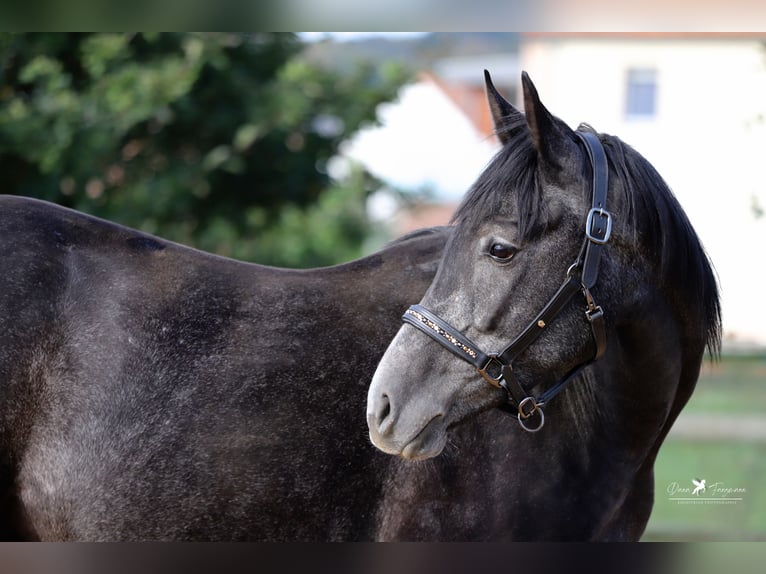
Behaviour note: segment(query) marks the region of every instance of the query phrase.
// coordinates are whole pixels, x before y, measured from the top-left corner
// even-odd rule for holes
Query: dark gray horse
[[[368,444],[363,412],[369,377],[398,327],[398,319],[407,302],[422,295],[432,279],[449,229],[426,230],[361,260],[331,268],[311,270],[283,270],[242,263],[203,253],[41,201],[8,196],[0,198],[1,284],[0,295],[0,441],[1,532],[4,539],[89,540],[195,539],[306,540],[375,539],[383,485],[392,462]]]
[[[472,540],[509,538],[513,495],[504,478],[516,468],[508,440],[516,430],[515,420],[499,410],[491,410],[453,432],[452,455],[417,464],[384,455],[369,443],[363,412],[369,381],[409,302],[421,298],[432,280],[451,229],[423,230],[359,261],[321,270],[282,270],[238,262],[206,254],[44,202],[17,197],[1,197],[0,206],[3,282],[0,297],[0,534],[3,539],[86,540]]]
[[[369,388],[367,415],[371,439],[382,451],[412,459],[437,458],[451,438],[462,443],[458,451],[447,447],[448,458],[474,461],[482,449],[490,455],[479,466],[495,469],[488,477],[477,468],[473,488],[490,492],[503,503],[496,508],[477,507],[475,515],[505,523],[504,535],[519,539],[636,540],[642,535],[653,504],[653,463],[663,440],[694,389],[706,345],[715,354],[720,344],[720,310],[716,280],[703,248],[682,209],[662,179],[641,155],[612,135],[597,134],[586,125],[575,132],[547,111],[526,74],[522,78],[526,117],[500,96],[487,78],[490,106],[503,147],[473,187],[454,217],[455,228],[434,281],[419,304],[406,313],[404,325],[385,354]],[[519,422],[533,433],[484,420],[484,437],[466,446],[464,427],[499,406],[515,411]],[[422,505],[423,489],[413,488],[411,497],[399,497],[401,508]],[[419,525],[412,523],[393,528],[394,535],[414,536]],[[401,467],[402,476],[417,472]]]

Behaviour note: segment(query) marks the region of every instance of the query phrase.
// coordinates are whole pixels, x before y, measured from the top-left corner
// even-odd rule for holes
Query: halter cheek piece
[[[606,209],[608,182],[608,168],[604,150],[597,135],[579,130],[575,133],[584,142],[593,171],[592,205],[587,215],[584,240],[577,259],[567,270],[565,280],[554,295],[532,321],[511,343],[498,353],[485,353],[472,341],[439,317],[420,305],[412,305],[402,317],[403,321],[419,329],[457,356],[473,365],[487,382],[506,391],[509,401],[500,408],[516,413],[520,424],[527,432],[536,432],[544,426],[543,407],[585,368],[603,355],[606,348],[606,335],[602,308],[596,304],[590,290],[596,283],[602,250],[610,237],[612,225],[611,215]],[[578,292],[582,293],[586,304],[585,315],[589,323],[596,348],[593,358],[577,366],[538,397],[530,396],[517,379],[513,371],[513,361],[536,340]],[[531,427],[529,419],[537,414],[537,424]]]

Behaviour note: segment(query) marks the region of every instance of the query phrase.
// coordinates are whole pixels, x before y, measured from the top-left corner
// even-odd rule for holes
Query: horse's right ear
[[[574,132],[562,121],[551,114],[540,100],[537,90],[526,72],[522,72],[522,85],[524,97],[524,106],[526,118],[534,146],[543,165],[557,170],[561,168],[563,161],[572,154],[576,154],[578,149]]]
[[[524,117],[522,113],[518,110],[499,93],[494,86],[489,72],[485,68],[484,72],[487,96],[488,102],[494,125],[496,135],[504,146],[511,138],[511,126],[515,123],[514,120],[518,120]]]

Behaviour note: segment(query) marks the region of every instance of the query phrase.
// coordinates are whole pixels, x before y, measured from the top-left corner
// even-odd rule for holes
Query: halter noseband
[[[436,315],[420,305],[412,305],[402,317],[403,321],[419,329],[457,356],[473,365],[487,382],[506,391],[509,401],[500,408],[517,413],[518,422],[526,431],[535,432],[541,429],[544,423],[543,407],[585,368],[603,355],[606,348],[606,335],[602,308],[595,303],[590,290],[596,283],[601,254],[611,235],[612,221],[610,213],[606,209],[608,182],[608,170],[605,152],[596,134],[577,130],[576,135],[584,142],[593,170],[592,204],[586,218],[585,237],[577,259],[567,270],[566,277],[559,289],[527,327],[507,346],[499,353],[485,353],[467,337]],[[596,351],[592,359],[577,366],[538,397],[530,396],[517,379],[513,371],[513,361],[539,337],[577,292],[581,292],[586,302],[585,312],[596,346]],[[540,417],[537,426],[529,426],[526,421],[536,413]],[[579,279],[573,272],[580,270]]]

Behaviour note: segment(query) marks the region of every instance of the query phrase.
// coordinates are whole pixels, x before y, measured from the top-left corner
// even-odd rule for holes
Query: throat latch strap
[[[604,150],[597,136],[593,133],[577,131],[576,135],[583,141],[593,169],[592,196],[591,208],[587,215],[585,232],[586,240],[586,247],[582,275],[582,284],[586,289],[590,289],[596,284],[601,256],[601,252],[611,236],[612,224],[611,214],[606,209],[606,204],[608,185],[608,165]]]

